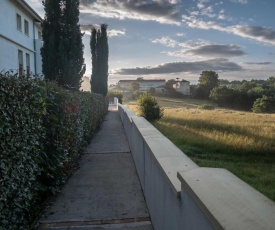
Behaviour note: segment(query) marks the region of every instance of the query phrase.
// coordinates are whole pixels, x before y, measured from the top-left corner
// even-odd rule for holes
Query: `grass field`
[[[157,97],[158,102],[164,109],[164,116],[158,121],[152,124],[172,141],[176,145],[195,162],[200,166],[205,167],[219,167],[227,169],[239,177],[274,201],[275,201],[275,114],[257,114],[224,109],[206,110],[197,109],[198,105],[210,102],[187,99],[173,99]],[[127,102],[128,107],[137,113],[137,107],[135,102]]]

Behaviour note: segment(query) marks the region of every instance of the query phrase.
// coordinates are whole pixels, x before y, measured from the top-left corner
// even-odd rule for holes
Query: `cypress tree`
[[[43,2],[45,13],[45,17],[42,23],[42,27],[43,31],[42,35],[43,41],[43,47],[41,48],[42,64],[42,70],[44,74],[46,80],[57,80],[60,74],[60,70],[59,59],[60,59],[58,51],[60,45],[61,27],[61,0],[45,0]]]
[[[97,65],[96,49],[97,39],[97,31],[94,27],[91,31],[91,36],[90,43],[92,58],[92,69],[91,82],[90,80],[91,86],[91,90],[92,92],[96,92],[98,87],[98,83],[97,70],[96,71]]]
[[[101,50],[100,54],[101,56],[100,60],[101,60],[100,70],[101,80],[101,90],[103,95],[106,96],[108,92],[108,60],[109,52],[107,34],[107,26],[106,24],[102,24],[101,27],[100,46]]]
[[[63,0],[63,6],[62,25],[61,42],[59,48],[61,67],[61,73],[59,81],[58,81],[60,85],[72,87],[79,89],[81,84],[81,80],[85,71],[84,63],[83,52],[82,36],[79,24],[78,25],[79,19],[79,0]]]
[[[102,94],[106,97],[108,90],[108,59],[109,51],[108,47],[107,30],[107,25],[102,23],[101,28],[101,29],[96,31],[94,28],[92,31],[91,41],[90,43],[91,47],[92,59],[92,76],[91,80],[92,92]]]
[[[78,24],[79,20],[79,0],[46,0],[43,2],[45,10],[45,20],[42,25],[44,45],[41,51],[43,64],[43,72],[46,80],[56,80],[59,85],[66,87],[72,87],[78,90],[81,84],[81,80],[85,70],[83,54],[82,34]]]

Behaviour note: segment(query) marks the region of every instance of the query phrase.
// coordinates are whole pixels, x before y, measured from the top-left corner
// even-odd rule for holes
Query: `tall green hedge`
[[[103,96],[84,92],[72,92],[59,87],[54,83],[46,83],[42,81],[25,76],[21,77],[7,73],[0,73],[0,229],[27,229],[32,221],[38,206],[48,196],[55,193],[63,182],[67,174],[71,171],[80,155],[81,151],[88,143],[96,130],[102,121],[106,110]]]

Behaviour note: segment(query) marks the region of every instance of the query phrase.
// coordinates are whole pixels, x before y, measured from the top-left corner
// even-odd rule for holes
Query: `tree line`
[[[84,62],[82,37],[85,33],[81,33],[79,22],[79,0],[44,0],[43,2],[45,13],[45,17],[42,23],[42,31],[43,47],[41,48],[42,64],[42,71],[46,80],[51,81],[55,81],[62,87],[69,89],[79,90],[86,68]],[[92,62],[91,91],[106,96],[108,85],[108,56],[109,52],[108,48],[107,29],[107,24],[102,24],[100,29],[96,30],[95,28],[92,29],[91,42],[90,42],[92,57]]]
[[[199,80],[199,84],[196,86],[192,86],[192,93],[194,97],[201,99],[209,99],[215,101],[219,106],[226,107],[244,110],[251,110],[255,112],[275,113],[275,77],[270,77],[266,80],[236,81],[231,82],[223,79],[219,79],[218,74],[214,71],[203,71],[200,76]]]

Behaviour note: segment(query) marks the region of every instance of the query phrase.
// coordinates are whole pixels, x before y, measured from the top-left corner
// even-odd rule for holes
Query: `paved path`
[[[74,174],[58,195],[39,221],[39,229],[71,229],[75,230],[88,229],[118,229],[151,230],[152,228],[148,212],[129,147],[125,133],[117,111],[109,111],[102,125],[100,130],[86,149],[80,164],[80,167]]]

